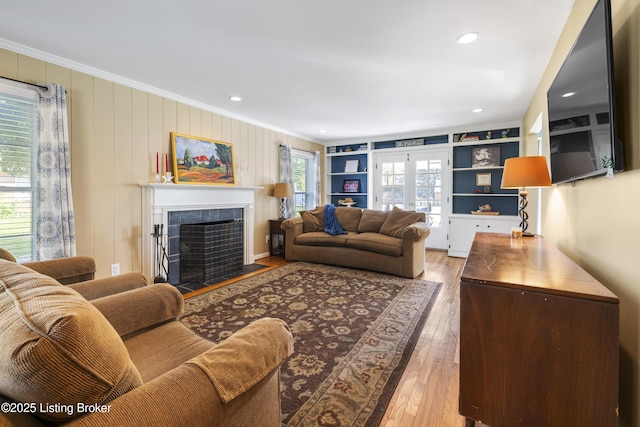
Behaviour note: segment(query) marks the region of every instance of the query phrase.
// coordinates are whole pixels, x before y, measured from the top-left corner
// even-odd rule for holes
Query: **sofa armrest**
[[[285,259],[289,260],[293,259],[294,250],[294,246],[296,238],[303,233],[303,222],[302,218],[298,217],[290,218],[282,222],[281,227],[285,233],[285,250],[284,248]]]
[[[130,272],[116,276],[99,279],[90,280],[67,285],[71,288],[75,290],[88,300],[92,300],[111,295],[146,286],[147,282],[146,278],[140,273],[134,272]]]
[[[136,333],[177,318],[183,312],[184,302],[181,294],[174,286],[167,284],[155,284],[92,300],[91,302],[105,317],[118,333],[122,337]]]
[[[109,412],[93,412],[75,419],[64,425],[76,427],[119,426],[178,426],[217,425],[217,419],[222,411],[221,402],[216,398],[216,391],[204,373],[196,367],[187,365],[182,365],[177,368],[168,372],[145,384],[107,403]]]
[[[281,228],[286,231],[290,230],[294,230],[299,227],[299,232],[296,234],[301,234],[302,232],[302,228],[303,222],[302,218],[298,217],[293,217],[295,218],[289,218],[283,221],[281,225]]]
[[[31,262],[22,264],[35,271],[53,278],[60,283],[65,285],[94,279],[96,270],[95,262],[93,258],[86,256],[74,256],[70,257],[49,260]]]
[[[107,403],[102,411],[95,411],[75,419],[65,425],[65,427],[94,427],[117,426],[123,427],[188,426],[224,426],[238,414],[250,407],[252,400],[260,400],[255,396],[270,384],[259,384],[248,394],[225,406],[219,398],[215,388],[204,372],[194,365],[184,364]],[[261,419],[263,408],[259,407],[253,410],[251,415],[254,419],[252,425],[276,426],[276,424],[267,424]],[[267,389],[265,393],[276,394],[279,399],[279,390],[271,385],[272,389]],[[281,426],[281,421],[277,419],[277,426]],[[277,370],[271,375],[279,375]],[[278,400],[269,403],[277,404]]]
[[[206,373],[215,387],[221,400],[225,403],[229,402],[248,390],[263,379],[266,375],[279,367],[293,352],[293,337],[286,323],[282,319],[268,318],[263,318],[253,322],[235,333],[212,349],[192,359],[186,363],[196,365]]]
[[[234,334],[215,347],[145,384],[107,403],[109,411],[89,413],[64,425],[79,427],[114,425],[123,426],[149,426],[166,425],[215,426],[224,425],[238,414],[248,421],[242,425],[280,426],[278,373],[280,365],[292,353],[293,339],[285,323],[278,319],[264,318],[252,323]],[[220,389],[226,395],[229,390],[220,384],[219,377],[211,378],[211,371],[218,371],[235,383],[231,399],[221,396]],[[250,384],[244,382],[248,371],[254,379]],[[271,419],[266,421],[264,410],[272,414]]]
[[[417,242],[425,239],[430,235],[430,230],[427,224],[423,222],[419,222],[410,225],[405,228],[402,233],[402,240],[412,240]]]

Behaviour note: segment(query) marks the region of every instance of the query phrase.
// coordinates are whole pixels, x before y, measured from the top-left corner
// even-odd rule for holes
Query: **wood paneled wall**
[[[141,230],[141,189],[138,184],[151,181],[155,167],[155,153],[169,152],[171,131],[232,143],[236,167],[248,166],[250,173],[238,184],[265,187],[256,192],[254,254],[259,255],[269,252],[264,238],[268,233],[268,220],[277,217],[279,212],[278,201],[272,197],[273,185],[279,177],[278,145],[285,144],[306,151],[324,151],[322,145],[197,108],[192,106],[0,48],[0,75],[29,82],[59,83],[67,88],[72,159],[72,180],[78,254],[95,257],[99,278],[110,275],[110,264],[120,263],[121,272],[141,270],[141,238],[153,230]]]

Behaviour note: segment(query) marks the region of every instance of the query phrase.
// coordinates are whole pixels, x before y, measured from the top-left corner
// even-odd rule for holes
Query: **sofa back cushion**
[[[341,226],[345,231],[358,232],[358,227],[361,220],[362,214],[362,209],[353,207],[337,207],[336,210],[336,215],[337,219]]]
[[[386,219],[389,212],[370,209],[364,209],[362,213],[362,217],[359,224],[358,228],[358,232],[361,233],[369,232],[372,233],[378,233],[382,225]]]
[[[320,206],[312,210],[301,211],[301,217],[303,221],[303,233],[314,232],[319,232],[324,231],[324,207]]]
[[[61,423],[80,415],[77,404],[104,404],[142,384],[140,374],[133,364],[123,343],[116,331],[95,307],[73,290],[48,277],[13,262],[0,259],[0,394],[19,402],[35,403],[38,410],[34,415],[48,422]],[[41,408],[47,409],[47,405],[53,403],[61,405],[50,411],[39,412]]]
[[[422,212],[410,212],[394,207],[392,211],[387,216],[384,222],[380,228],[380,233],[386,235],[400,238],[404,229],[408,226],[417,222],[426,222],[426,214]]]

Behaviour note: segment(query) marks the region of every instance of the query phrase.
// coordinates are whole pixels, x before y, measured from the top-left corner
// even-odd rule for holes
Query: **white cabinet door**
[[[464,218],[460,217],[450,217],[449,236],[449,246],[448,255],[456,257],[466,257],[473,241],[476,232],[481,231],[482,221],[478,218],[468,217]]]
[[[515,227],[519,226],[520,219],[511,217],[507,218],[502,218],[498,217],[496,218],[486,218],[482,220],[482,231],[485,232],[502,233],[511,234],[511,227]]]
[[[510,216],[492,217],[462,216],[456,217],[452,216],[449,221],[450,225],[449,230],[449,244],[448,255],[455,257],[467,257],[469,251],[473,242],[476,232],[511,233],[511,227],[518,227],[521,220],[517,217]]]

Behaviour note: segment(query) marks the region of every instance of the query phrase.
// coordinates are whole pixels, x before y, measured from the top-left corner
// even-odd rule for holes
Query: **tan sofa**
[[[217,345],[199,337],[178,321],[184,302],[177,288],[167,284],[141,285],[133,279],[132,289],[118,292],[125,287],[108,288],[116,293],[88,301],[75,290],[29,268],[0,258],[0,426],[39,426],[48,425],[83,426],[280,426],[279,366],[292,352],[293,340],[287,325],[279,319],[261,318]],[[96,280],[82,283],[97,284],[101,288],[105,281]],[[109,293],[103,289],[92,294]]]
[[[285,232],[285,259],[292,261],[306,261],[382,272],[413,279],[423,273],[425,266],[425,249],[424,242],[430,232],[425,222],[426,218],[425,213],[405,211],[395,208],[391,211],[382,211],[349,207],[340,207],[335,210],[338,221],[347,234],[333,235],[324,232],[324,207],[302,212],[300,217],[287,219],[282,224],[282,228]]]

